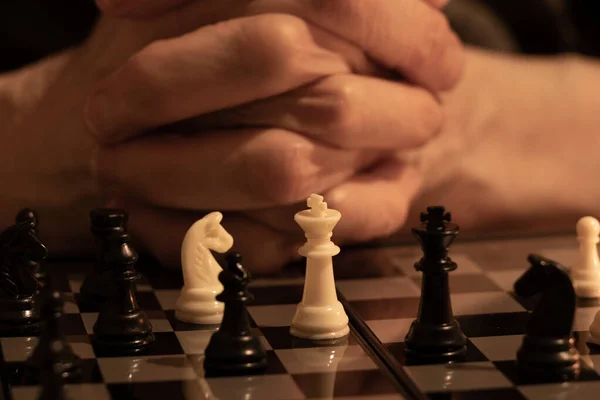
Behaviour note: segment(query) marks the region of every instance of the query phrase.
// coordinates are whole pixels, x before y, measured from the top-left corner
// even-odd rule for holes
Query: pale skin
[[[89,208],[106,205],[124,207],[130,212],[130,228],[140,245],[169,266],[178,267],[181,239],[192,223],[211,210],[224,212],[223,226],[230,232],[248,267],[255,273],[275,272],[296,255],[303,236],[292,215],[306,206],[306,198],[314,192],[324,195],[329,206],[343,213],[333,239],[340,244],[384,237],[401,228],[429,203],[446,204],[464,230],[571,228],[578,217],[599,212],[593,173],[600,171],[596,154],[600,80],[599,63],[576,56],[541,59],[504,56],[462,48],[437,9],[444,2],[408,0],[371,0],[368,8],[322,7],[306,1],[246,1],[243,7],[204,8],[208,2],[128,0],[100,5],[107,13],[87,43],[31,67],[0,77],[0,115],[4,136],[0,153],[0,171],[6,189],[0,199],[0,223],[9,225],[18,209],[28,205],[40,211],[40,232],[54,254],[89,250]],[[196,116],[182,125],[172,123]]]

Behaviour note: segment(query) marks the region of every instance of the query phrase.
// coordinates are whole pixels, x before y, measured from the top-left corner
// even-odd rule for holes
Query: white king
[[[298,305],[291,324],[291,334],[297,337],[314,340],[334,339],[346,336],[349,332],[348,318],[342,306],[337,297],[333,269],[332,257],[340,253],[340,248],[330,240],[334,228],[341,218],[341,214],[338,210],[329,209],[322,196],[313,193],[307,200],[308,209],[295,214],[295,220],[304,231],[307,241],[299,250],[299,254],[307,258],[305,283],[302,301]]]

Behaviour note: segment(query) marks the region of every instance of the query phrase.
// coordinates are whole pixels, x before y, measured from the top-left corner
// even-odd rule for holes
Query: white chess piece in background
[[[182,322],[211,325],[221,323],[224,309],[224,304],[216,300],[216,296],[223,291],[223,287],[219,280],[218,276],[222,269],[211,253],[211,250],[220,253],[224,253],[233,247],[233,238],[224,228],[221,223],[223,217],[220,212],[212,212],[196,222],[190,227],[186,234],[182,244],[181,257],[184,285],[176,302],[175,311],[175,317]]]
[[[315,340],[337,339],[345,336],[349,333],[348,318],[342,305],[337,298],[333,269],[332,257],[340,252],[340,248],[330,240],[334,228],[341,218],[341,212],[327,208],[327,203],[323,202],[323,197],[313,193],[307,201],[309,209],[299,212],[295,216],[295,220],[305,232],[307,241],[299,250],[299,254],[306,257],[306,272],[304,289],[302,301],[298,304],[291,325],[290,333],[294,336],[301,338]]]
[[[571,275],[575,290],[577,296],[583,298],[596,298],[600,297],[600,258],[598,252],[598,243],[600,240],[600,222],[595,218],[588,216],[582,218],[578,221],[576,226],[577,240],[579,244],[579,249],[578,262],[572,267]]]

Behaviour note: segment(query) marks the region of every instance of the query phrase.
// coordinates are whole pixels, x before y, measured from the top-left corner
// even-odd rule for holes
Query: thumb
[[[139,19],[151,17],[167,11],[190,1],[191,0],[96,0],[96,6],[104,13],[116,17]]]

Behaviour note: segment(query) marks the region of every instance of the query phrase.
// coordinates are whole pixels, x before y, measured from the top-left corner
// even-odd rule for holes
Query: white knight
[[[221,323],[224,307],[223,303],[216,300],[216,296],[223,291],[223,287],[219,280],[218,276],[222,269],[211,253],[211,250],[220,253],[225,253],[233,247],[233,238],[224,228],[221,223],[223,217],[220,212],[212,212],[196,222],[189,228],[183,241],[181,252],[181,257],[184,285],[176,302],[175,315],[178,320],[188,323],[212,325]]]

